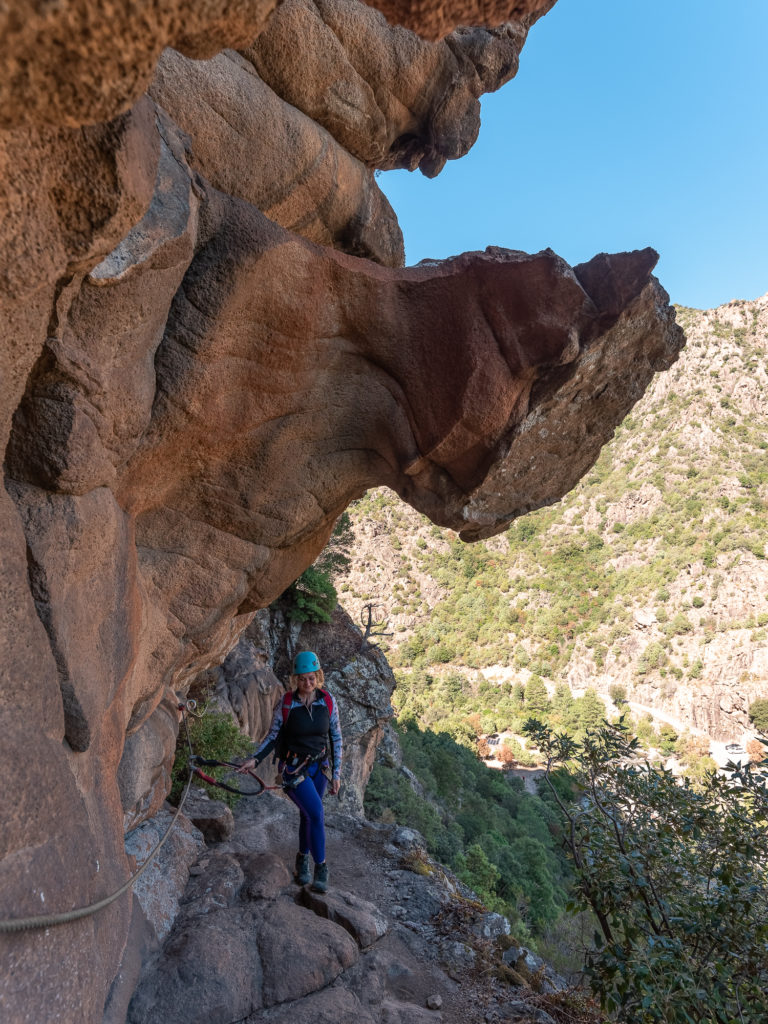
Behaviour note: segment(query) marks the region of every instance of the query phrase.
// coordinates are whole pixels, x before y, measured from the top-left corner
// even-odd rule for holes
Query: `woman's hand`
[[[255,757],[251,757],[240,765],[236,770],[239,773],[247,773],[251,769],[255,767],[256,763]]]
[[[330,782],[329,789],[329,793],[334,796],[338,794],[340,787],[340,779],[335,778]]]

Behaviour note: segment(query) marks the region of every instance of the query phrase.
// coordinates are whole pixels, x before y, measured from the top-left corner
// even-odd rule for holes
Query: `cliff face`
[[[80,907],[116,889],[127,875],[122,836],[123,815],[151,815],[163,799],[162,773],[141,771],[152,756],[164,765],[175,735],[174,693],[224,657],[246,625],[318,554],[346,503],[372,485],[387,484],[431,518],[471,539],[502,530],[511,517],[557,498],[578,479],[655,372],[673,361],[683,340],[645,250],[569,267],[554,254],[494,250],[404,270],[397,220],[372,177],[376,168],[418,167],[429,176],[471,147],[478,130],[478,96],[512,78],[528,28],[552,1],[520,0],[503,29],[459,29],[441,42],[427,43],[354,0],[265,4],[113,5],[103,10],[83,1],[42,7],[17,3],[0,14],[1,240],[0,253],[1,421],[5,487],[0,490],[2,605],[0,612],[4,787],[0,917],[9,918]],[[60,930],[4,938],[1,1008],[10,1019],[98,1019],[130,926],[131,900],[124,897],[99,914]],[[434,37],[467,9],[424,7],[422,24]]]

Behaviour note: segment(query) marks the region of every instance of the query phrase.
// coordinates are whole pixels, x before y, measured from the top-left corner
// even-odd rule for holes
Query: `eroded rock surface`
[[[606,256],[572,269],[549,250],[533,255],[497,249],[403,270],[399,228],[373,177],[376,167],[417,166],[428,175],[467,150],[478,132],[477,96],[512,77],[527,30],[552,0],[520,0],[503,30],[459,30],[440,43],[426,43],[353,0],[284,4],[267,23],[273,4],[209,3],[194,9],[116,4],[107,10],[74,0],[62,5],[15,4],[1,13],[0,204],[4,217],[0,250],[0,435],[3,445],[0,641],[4,775],[0,915],[9,918],[82,906],[115,890],[128,874],[121,833],[158,811],[166,794],[178,698],[199,673],[221,663],[251,619],[314,559],[348,501],[369,487],[385,483],[433,519],[470,539],[500,530],[516,515],[557,498],[579,478],[656,371],[670,364],[682,342],[663,291],[651,275],[653,252]],[[95,916],[57,930],[4,937],[0,1013],[16,1020],[99,1020],[132,924],[130,895]],[[361,728],[360,786],[379,726],[364,699],[351,701]],[[419,8],[420,24],[440,36],[467,8]],[[250,933],[248,914],[232,910],[234,932]],[[232,1012],[246,1005],[255,990],[243,987]]]
[[[494,979],[502,965],[511,962],[502,945],[482,934],[486,919],[505,919],[486,913],[471,891],[420,851],[417,872],[405,869],[401,860],[406,847],[422,849],[424,839],[412,831],[409,843],[396,827],[371,823],[337,812],[333,798],[325,801],[331,886],[324,896],[295,885],[287,866],[293,863],[298,815],[286,798],[267,794],[236,806],[234,834],[228,843],[211,841],[193,866],[173,927],[161,944],[144,955],[141,975],[127,1015],[129,1024],[206,1022],[294,1022],[353,1021],[405,1023],[481,1021],[497,1014],[514,993],[521,1007],[539,980],[533,978],[543,963],[521,967],[512,989]],[[553,989],[564,986],[552,971]],[[516,960],[531,955],[516,947]]]

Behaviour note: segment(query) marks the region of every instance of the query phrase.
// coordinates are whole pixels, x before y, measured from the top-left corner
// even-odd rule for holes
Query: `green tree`
[[[482,716],[480,725],[481,731],[486,736],[495,734],[498,730],[496,719],[489,714],[487,714]]]
[[[558,899],[558,895],[551,871],[548,866],[549,853],[540,841],[530,836],[520,836],[514,840],[503,854],[500,863],[502,878],[499,887],[502,892],[509,879],[514,879],[513,885],[523,914],[535,927],[539,929],[556,920],[563,908]],[[559,894],[562,899],[562,890]]]
[[[534,674],[530,678],[525,686],[524,699],[524,707],[527,715],[543,719],[547,717],[550,710],[550,702],[546,685],[541,677]]]
[[[337,593],[333,581],[336,576],[346,570],[351,563],[349,551],[354,538],[350,516],[346,511],[337,520],[328,543],[314,563],[310,566],[286,590],[279,599],[285,604],[287,617],[298,622],[329,623],[337,602]]]
[[[751,703],[749,709],[749,717],[760,732],[768,733],[768,699],[760,698]]]
[[[599,728],[605,719],[606,713],[606,709],[604,703],[597,693],[595,689],[590,687],[585,692],[579,701],[579,724],[582,730],[593,730]]]
[[[552,714],[560,726],[568,731],[574,731],[578,726],[578,719],[575,702],[569,686],[561,681],[556,687],[552,702]]]
[[[639,758],[637,740],[630,740],[624,727],[605,725],[580,744],[541,725],[529,725],[528,730],[546,756],[548,782],[557,766],[570,765],[578,799],[569,803],[555,785],[550,788],[565,827],[563,833],[576,871],[576,906],[593,911],[599,927],[595,947],[587,956],[586,973],[606,1012],[625,1024],[758,1024],[765,1019],[765,993],[768,989],[768,869],[764,853],[768,839],[768,761],[758,770],[743,767],[728,778],[709,772],[698,789]]]
[[[329,576],[311,565],[302,574],[280,597],[285,604],[287,617],[298,622],[328,623],[337,604],[337,594]]]
[[[644,745],[649,747],[655,743],[657,739],[657,733],[652,718],[648,715],[644,715],[637,723],[635,727],[635,732],[640,742]]]
[[[662,753],[669,755],[675,751],[678,736],[674,728],[667,723],[663,723],[660,727],[659,732],[659,746]]]
[[[569,686],[566,682],[561,682],[556,685],[554,694],[552,700],[551,710],[553,715],[560,719],[565,717],[572,707],[573,703],[573,696]]]
[[[616,706],[620,709],[628,703],[626,688],[619,684],[612,684],[609,689],[609,695]]]
[[[465,855],[457,859],[457,875],[486,902],[494,902],[496,884],[499,879],[499,869],[490,862],[486,854],[480,845],[476,843],[468,848]]]
[[[183,723],[179,730],[174,761],[172,768],[172,783],[169,799],[171,803],[177,805],[188,778],[189,749],[187,735],[188,730],[189,742],[195,754],[206,759],[225,761],[249,755],[254,749],[254,742],[241,732],[230,714],[216,710],[205,700],[199,704],[197,714],[187,717],[186,727]],[[214,798],[225,802],[233,807],[241,797],[200,780],[197,784],[201,786]],[[204,769],[209,776],[221,779],[229,770],[224,768],[211,767]]]

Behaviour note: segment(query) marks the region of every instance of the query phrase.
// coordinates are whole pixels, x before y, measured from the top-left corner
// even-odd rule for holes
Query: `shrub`
[[[677,612],[664,630],[667,635],[679,635],[693,631],[692,623],[683,612]]]
[[[746,751],[750,758],[750,761],[755,765],[760,764],[768,755],[768,747],[765,743],[753,738],[748,741],[746,747]]]
[[[612,684],[609,689],[609,694],[612,700],[617,707],[620,707],[627,704],[627,695],[626,688],[619,684]]]
[[[667,656],[663,646],[657,641],[653,641],[647,645],[638,662],[637,671],[640,675],[646,674],[650,670],[659,668],[667,662]]]
[[[231,715],[212,709],[207,701],[199,705],[200,717],[190,715],[186,720],[193,752],[203,758],[225,761],[249,755],[254,750],[254,743],[238,729]],[[182,723],[177,741],[176,751],[172,772],[172,784],[168,800],[177,805],[187,780],[189,752],[185,728]],[[200,785],[213,797],[233,806],[240,799],[237,795],[199,781]],[[218,779],[227,770],[216,768],[205,768],[206,773]]]
[[[678,737],[676,732],[672,726],[667,723],[663,723],[659,730],[659,745],[662,753],[669,755],[675,751]]]
[[[440,642],[428,648],[426,652],[426,658],[428,663],[433,664],[447,664],[453,661],[456,655],[456,649],[448,643],[444,642]]]
[[[587,953],[586,971],[591,985],[611,1019],[630,1024],[723,1024],[764,1021],[765,993],[768,988],[768,873],[764,859],[768,813],[768,779],[746,767],[727,779],[716,772],[705,774],[698,789],[637,758],[637,741],[630,741],[624,728],[607,726],[580,744],[536,725],[529,730],[547,759],[546,781],[551,782],[553,769],[560,765],[571,764],[580,799],[570,804],[552,784],[551,791],[564,825],[563,834],[576,871],[576,908],[591,910],[599,924],[594,949]]]
[[[288,587],[281,597],[286,606],[286,614],[290,620],[301,622],[324,623],[329,622],[337,601],[337,594],[329,574],[310,565],[297,580]]]

